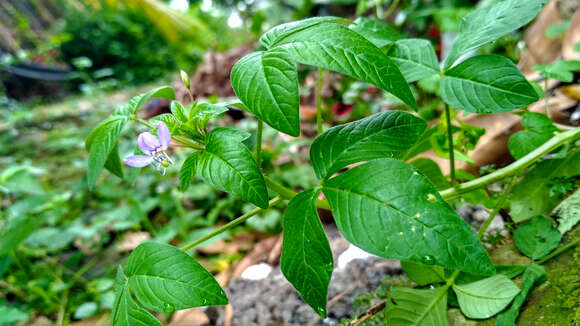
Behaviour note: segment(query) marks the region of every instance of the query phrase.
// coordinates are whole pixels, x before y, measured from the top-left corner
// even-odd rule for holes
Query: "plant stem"
[[[319,67],[318,72],[317,92],[316,99],[316,111],[317,129],[317,133],[320,134],[323,132],[322,110],[322,91],[323,73],[323,69]]]
[[[258,207],[240,216],[226,224],[222,226],[213,232],[205,236],[186,245],[181,248],[182,251],[187,251],[212,238],[226,231],[231,229],[257,214],[261,212],[267,210]],[[274,206],[279,203],[284,199],[279,196],[269,201],[269,205],[268,209]]]
[[[298,194],[291,189],[290,189],[278,183],[269,177],[268,176],[264,176],[265,181],[267,186],[272,190],[277,193],[283,198],[289,200],[290,200]],[[323,209],[330,210],[329,204],[327,200],[317,200],[316,207]]]
[[[263,126],[263,121],[259,118],[257,122],[256,141],[256,161],[259,169],[260,167],[261,169],[261,157],[262,159],[261,152],[262,146]]]
[[[452,185],[454,188],[457,185],[455,173],[455,162],[454,155],[453,134],[451,122],[451,111],[448,104],[445,104],[445,112],[447,124],[448,145],[449,149],[450,172]]]
[[[401,0],[394,0],[391,4],[387,10],[384,15],[384,17],[388,18],[391,15],[398,5],[400,1]]]
[[[576,238],[576,239],[564,246],[553,252],[547,256],[537,262],[538,264],[542,264],[555,257],[573,247],[579,243],[580,243],[580,238]]]
[[[463,193],[465,193],[484,187],[508,177],[518,174],[524,169],[528,167],[542,157],[567,142],[572,141],[579,137],[580,137],[580,128],[567,131],[557,134],[545,143],[520,159],[509,165],[485,176],[464,183],[455,187],[441,191],[440,194],[444,199],[448,199],[456,197]]]
[[[517,181],[518,175],[514,175],[508,186],[503,193],[497,202],[493,209],[488,218],[480,229],[478,233],[478,239],[481,240],[486,231],[496,216],[499,212],[499,210],[503,207],[505,202],[509,196],[513,187]]]
[[[376,17],[378,20],[382,20],[383,18],[382,0],[375,0],[375,13]]]

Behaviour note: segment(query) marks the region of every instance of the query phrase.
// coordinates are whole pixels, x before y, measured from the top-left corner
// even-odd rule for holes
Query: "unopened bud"
[[[190,87],[190,79],[188,75],[185,71],[181,70],[180,69],[180,74],[182,81],[189,91]]]

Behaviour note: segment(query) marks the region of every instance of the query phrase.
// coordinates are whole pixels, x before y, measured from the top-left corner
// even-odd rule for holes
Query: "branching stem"
[[[323,132],[322,110],[322,91],[323,73],[323,69],[319,67],[318,71],[318,75],[316,101],[316,113],[317,129],[317,133],[320,134]]]
[[[450,172],[452,185],[454,188],[457,184],[455,173],[455,162],[454,155],[453,134],[451,122],[451,110],[448,104],[445,104],[445,113],[447,124],[448,145],[449,149]]]
[[[499,212],[499,211],[504,205],[510,193],[518,178],[518,175],[514,175],[511,180],[508,186],[503,193],[496,203],[495,207],[493,209],[488,218],[480,229],[478,233],[478,240],[482,240],[483,236],[490,225],[496,216]]]
[[[580,243],[580,238],[576,238],[576,239],[564,246],[553,252],[547,256],[542,259],[538,261],[538,264],[542,264],[555,257],[566,251],[571,248]]]

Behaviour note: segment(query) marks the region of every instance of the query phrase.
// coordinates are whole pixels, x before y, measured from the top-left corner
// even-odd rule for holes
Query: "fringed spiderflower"
[[[153,164],[160,174],[165,175],[166,169],[170,165],[174,163],[170,157],[164,152],[168,149],[171,139],[171,134],[164,122],[160,121],[158,124],[157,129],[158,139],[149,132],[142,132],[138,137],[138,143],[139,149],[147,155],[132,155],[125,158],[124,163],[132,167],[141,168],[151,164]]]

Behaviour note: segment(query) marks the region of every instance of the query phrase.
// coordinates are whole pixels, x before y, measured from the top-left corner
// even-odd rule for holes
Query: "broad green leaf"
[[[360,248],[368,252],[384,258],[405,260],[487,275],[493,274],[494,268],[484,249],[471,229],[451,207],[444,201],[431,183],[411,166],[401,161],[392,159],[377,159],[355,167],[325,182],[323,191],[327,198],[339,229],[346,239]]]
[[[429,179],[430,182],[434,185],[437,190],[443,190],[449,188],[450,184],[442,173],[440,167],[432,160],[425,158],[419,158],[409,163],[422,174]]]
[[[87,151],[89,152],[87,178],[87,183],[90,189],[93,187],[107,160],[111,152],[115,147],[117,143],[117,140],[123,128],[127,122],[127,118],[122,116],[117,116],[103,122],[96,127],[88,136],[85,143]]]
[[[226,295],[212,275],[191,257],[179,249],[167,244],[152,242],[146,242],[139,245],[130,255],[127,267],[128,284],[131,291],[142,305],[149,309],[159,311],[171,311],[195,307],[213,305],[224,305],[228,303]]]
[[[259,40],[262,45],[267,49],[271,48],[271,47],[284,38],[292,34],[303,30],[314,25],[326,22],[342,23],[349,24],[354,23],[351,21],[343,18],[337,17],[328,16],[324,17],[315,17],[297,21],[279,25],[274,27],[263,35]]]
[[[509,278],[512,279],[522,274],[525,270],[527,266],[521,265],[503,265],[495,265],[496,270],[496,274],[500,274],[504,275]],[[461,272],[455,280],[455,284],[463,284],[472,283],[486,278],[485,276],[469,273]],[[448,269],[446,277],[449,277],[451,272]]]
[[[199,152],[195,152],[186,159],[183,164],[180,170],[179,175],[180,187],[181,191],[186,191],[189,186],[193,180],[195,175],[196,169],[197,156],[199,155]]]
[[[445,68],[449,67],[461,56],[469,51],[477,48],[480,46],[493,41],[525,25],[535,18],[540,11],[547,0],[504,0],[493,5],[489,5],[475,10],[464,17],[460,27],[460,31],[445,61]]]
[[[28,313],[22,310],[15,307],[5,306],[0,306],[0,325],[11,325],[19,322],[26,321],[30,318]]]
[[[443,268],[439,266],[427,265],[409,261],[401,261],[402,268],[405,273],[412,281],[421,286],[438,283],[445,282],[445,272]]]
[[[95,302],[86,302],[78,306],[73,315],[73,318],[78,319],[83,319],[88,318],[94,315],[98,312],[98,304]]]
[[[441,95],[444,101],[455,108],[477,113],[489,113],[506,112],[526,106],[537,101],[538,97],[535,90],[512,62],[505,57],[494,55],[482,55],[469,58],[446,72],[441,79]]]
[[[521,252],[534,260],[537,260],[547,255],[558,246],[561,240],[562,236],[558,230],[552,226],[552,220],[549,218],[541,215],[533,218],[528,222],[518,227],[515,231],[513,236],[516,245]]]
[[[105,168],[112,173],[120,178],[124,178],[124,174],[123,172],[121,158],[120,160],[118,149],[118,140],[114,145],[114,146],[110,152],[104,165]]]
[[[537,265],[531,265],[526,268],[523,276],[521,292],[517,295],[508,309],[499,314],[496,320],[496,326],[515,326],[520,309],[527,299],[529,294],[534,286],[542,284],[546,280],[547,276],[545,269],[541,266]]]
[[[381,48],[404,37],[402,34],[392,27],[380,21],[373,19],[365,17],[359,17],[349,28],[360,34],[379,48]]]
[[[421,290],[402,287],[396,287],[391,292],[386,307],[387,325],[392,326],[444,326],[448,325],[447,312],[447,288],[443,287]]]
[[[128,109],[131,113],[135,114],[142,105],[152,98],[163,98],[174,99],[175,97],[174,91],[172,87],[168,86],[163,86],[154,89],[142,94],[136,96],[131,99],[128,104]]]
[[[452,285],[457,296],[461,311],[469,318],[478,319],[485,319],[493,316],[504,309],[521,290],[505,275],[498,274],[482,280],[467,284],[461,285]]]
[[[236,63],[231,72],[231,83],[236,94],[252,113],[275,129],[295,137],[300,134],[299,115],[299,88],[297,76],[296,65],[288,53],[282,49],[273,49],[266,52],[260,51],[249,54]]]
[[[396,64],[408,83],[417,81],[435,74],[439,74],[440,71],[438,59],[430,41],[421,39],[403,39],[395,42],[388,48],[387,53],[391,60]]]
[[[145,309],[133,301],[127,284],[128,282],[127,278],[123,272],[122,268],[119,266],[117,273],[117,279],[115,299],[111,315],[111,326],[161,326],[162,324],[150,313]]]
[[[540,162],[529,172],[525,175],[521,182],[517,183],[512,190],[513,195],[510,214],[514,222],[518,223],[528,219],[534,216],[543,214],[553,209],[562,199],[558,196],[550,196],[550,182],[553,178],[566,177],[570,177],[580,175],[580,152],[576,152],[563,159],[548,159]]]
[[[316,203],[319,191],[318,189],[310,189],[299,194],[291,200],[284,214],[283,228],[284,232],[281,261],[281,270],[286,278],[298,291],[306,302],[322,317],[326,317],[326,308],[328,288],[333,269],[333,258],[329,243],[317,213]]]
[[[40,227],[45,220],[40,216],[21,215],[10,220],[7,227],[0,234],[0,256],[7,254],[18,247],[26,238]]]
[[[148,121],[156,127],[160,121],[164,122],[172,134],[180,127],[181,123],[173,114],[166,113],[155,116]],[[155,132],[156,134],[156,129]]]
[[[564,234],[572,229],[580,220],[580,189],[578,189],[568,197],[559,204],[554,210],[554,215],[558,216],[558,229],[561,234]]]
[[[286,49],[293,59],[303,64],[311,65],[334,71],[354,77],[366,82],[371,83],[382,89],[391,93],[416,110],[418,109],[414,98],[407,83],[395,64],[378,48],[362,36],[348,28],[335,23],[320,23],[293,33],[272,44],[273,47]]]
[[[424,132],[416,143],[406,152],[402,158],[402,160],[407,160],[412,158],[430,149],[431,149],[431,139],[432,135],[436,133],[438,128],[437,125],[433,127],[429,128]]]
[[[511,154],[516,160],[521,158],[543,144],[555,135],[554,134],[559,130],[553,125],[552,120],[543,114],[532,112],[527,112],[522,117],[522,123],[524,130],[518,132],[511,136],[508,143],[508,147]]]
[[[263,208],[268,208],[268,195],[263,176],[253,157],[252,153],[241,143],[239,138],[231,137],[232,133],[226,130],[221,129],[217,129],[210,132],[207,137],[205,151],[201,152],[197,159],[196,166],[197,174],[208,183],[220,189],[238,196],[245,200]]]
[[[321,179],[326,179],[342,168],[350,164],[377,158],[399,158],[416,143],[426,129],[427,125],[425,121],[409,113],[400,111],[384,111],[359,120],[334,127],[326,131],[317,137],[312,144],[310,151],[310,158],[316,175]]]
[[[170,107],[170,109],[172,113],[176,118],[178,120],[182,123],[186,123],[188,120],[188,111],[180,102],[176,101],[172,101]]]
[[[542,77],[555,79],[566,82],[572,82],[574,76],[573,72],[580,70],[580,61],[571,60],[567,61],[559,60],[553,64],[547,65],[534,65],[532,68],[538,71]]]

